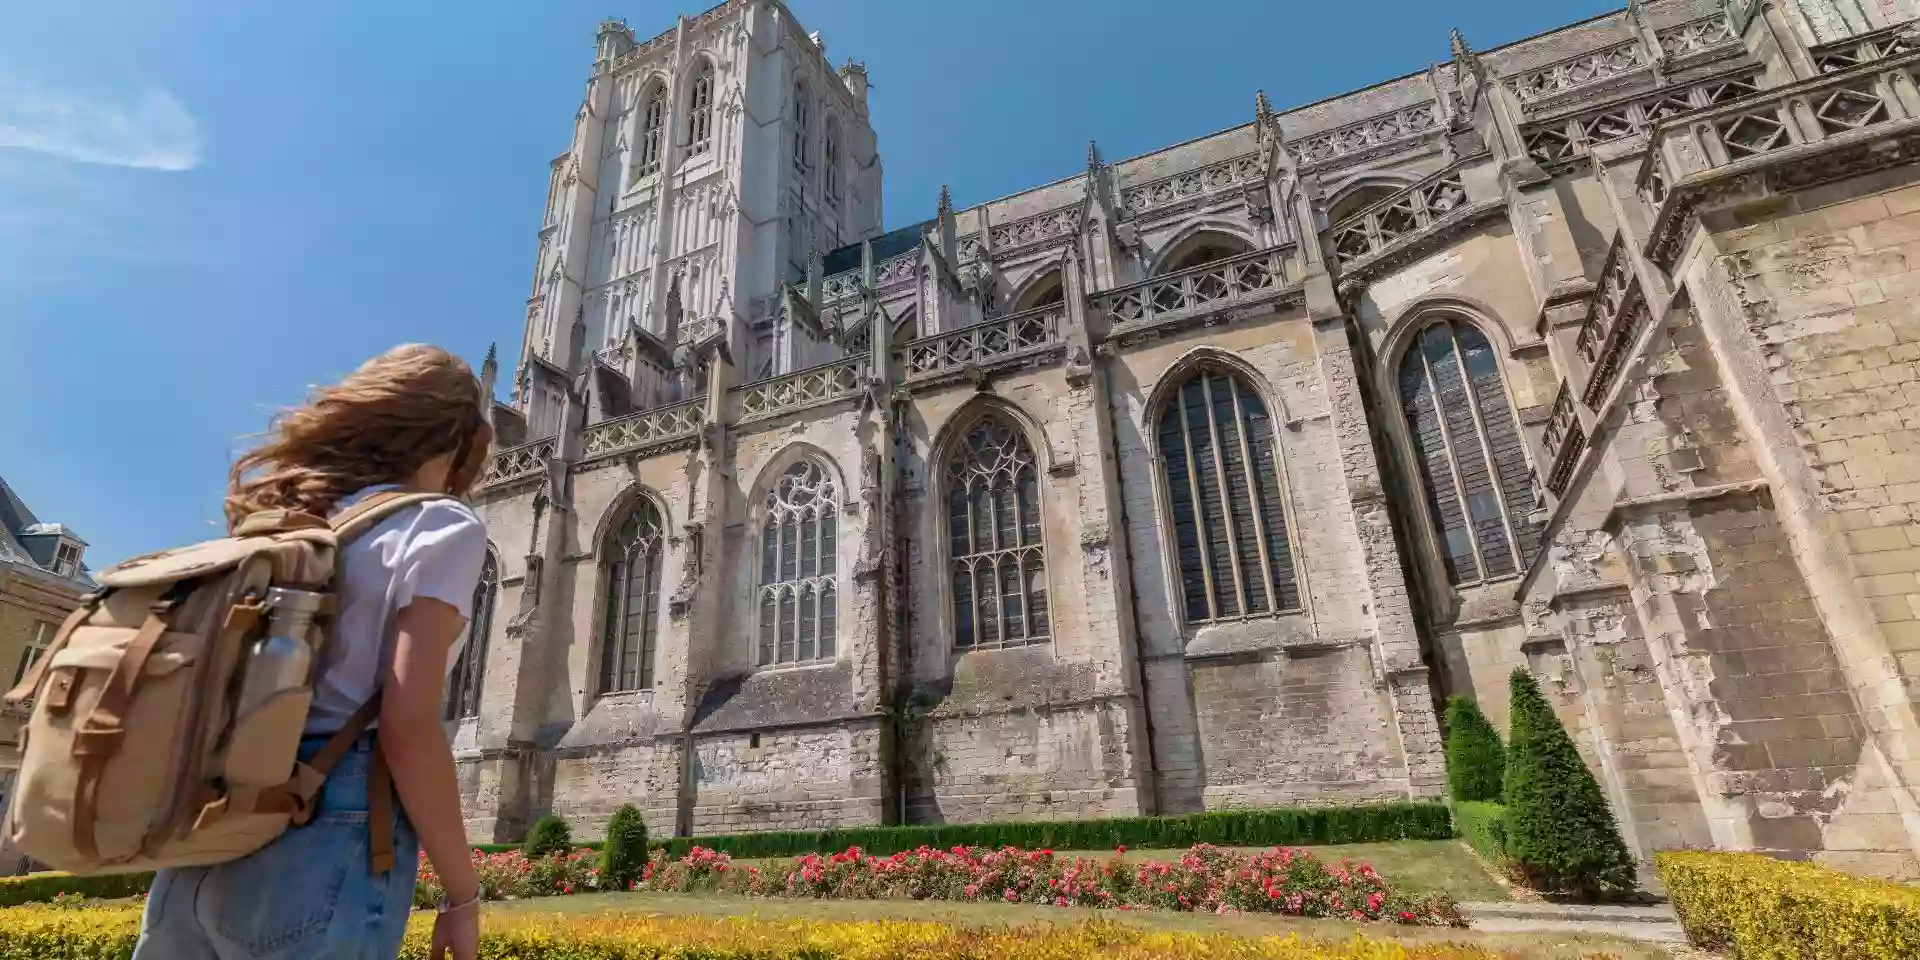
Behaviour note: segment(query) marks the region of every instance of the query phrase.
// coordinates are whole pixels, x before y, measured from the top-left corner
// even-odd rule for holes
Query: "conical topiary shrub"
[[[1455,802],[1501,802],[1505,751],[1495,730],[1481,712],[1475,701],[1465,696],[1453,696],[1448,703],[1446,713],[1447,730],[1446,753],[1450,790]]]
[[[639,811],[631,803],[620,807],[609,821],[599,859],[602,889],[625,890],[641,879],[648,860],[648,837],[646,827]]]
[[[566,851],[571,848],[570,830],[565,820],[556,815],[548,814],[537,821],[523,843],[522,854],[530,859],[537,859],[553,853]]]
[[[1504,779],[1506,852],[1523,881],[1539,890],[1571,893],[1589,898],[1601,893],[1624,894],[1636,888],[1635,868],[1600,787],[1530,674],[1516,669],[1511,678],[1511,725]]]

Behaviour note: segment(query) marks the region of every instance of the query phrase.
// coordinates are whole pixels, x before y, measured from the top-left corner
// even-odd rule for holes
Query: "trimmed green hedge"
[[[142,873],[81,876],[57,872],[43,872],[18,876],[0,877],[0,907],[50,901],[60,894],[75,894],[90,898],[107,899],[127,897],[145,893],[153,877],[152,872]]]
[[[1406,802],[1348,806],[1220,811],[1179,816],[1086,820],[866,827],[819,831],[786,831],[669,839],[651,844],[678,859],[696,845],[728,853],[737,858],[765,858],[836,852],[855,845],[878,856],[925,846],[947,848],[958,845],[989,847],[1015,846],[1027,849],[1102,850],[1124,845],[1144,849],[1183,849],[1202,842],[1222,846],[1269,846],[1375,842],[1408,839],[1449,839],[1455,835],[1447,807],[1436,802]],[[479,845],[488,853],[517,849],[517,845]]]
[[[1462,838],[1483,857],[1495,865],[1503,865],[1506,859],[1505,840],[1505,823],[1506,809],[1499,804],[1480,802],[1462,802],[1455,805],[1453,813],[1455,823]]]
[[[1778,960],[1808,958],[1819,960],[1912,960],[1920,955],[1920,887],[1844,873],[1803,862],[1786,862],[1751,853],[1662,852],[1653,857],[1688,940],[1695,946],[1724,952],[1742,960]]]

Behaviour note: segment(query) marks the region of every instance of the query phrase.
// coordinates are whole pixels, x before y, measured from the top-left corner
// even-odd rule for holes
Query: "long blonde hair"
[[[427,461],[449,452],[455,455],[446,492],[464,496],[481,470],[492,434],[485,420],[481,386],[465,362],[439,347],[407,343],[373,358],[336,385],[317,389],[305,405],[277,413],[264,442],[234,462],[224,509],[231,528],[252,513],[275,509],[297,510],[324,517],[341,498],[370,485],[407,483]]]

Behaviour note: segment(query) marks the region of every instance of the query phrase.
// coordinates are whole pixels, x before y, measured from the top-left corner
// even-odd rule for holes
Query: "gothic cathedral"
[[[1327,101],[1284,111],[1255,94],[1248,123],[1141,156],[1111,161],[1092,145],[1078,175],[1010,196],[886,231],[865,67],[838,65],[780,0],[729,0],[648,40],[605,22],[569,146],[553,161],[524,333],[478,503],[494,545],[448,705],[475,839],[509,840],[551,810],[590,836],[621,803],[637,804],[657,836],[899,823],[1094,817],[1434,797],[1446,790],[1437,700],[1467,693],[1504,727],[1509,672],[1537,675],[1607,790],[1631,847],[1764,849],[1887,874],[1920,869],[1920,161],[1920,34],[1915,0],[1657,0],[1485,51],[1455,33],[1446,61]]]

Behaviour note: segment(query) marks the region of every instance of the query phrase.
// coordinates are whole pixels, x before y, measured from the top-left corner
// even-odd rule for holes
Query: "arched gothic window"
[[[713,69],[711,62],[702,60],[694,75],[689,94],[687,130],[687,156],[703,155],[710,148],[712,107]]]
[[[824,192],[828,203],[837,203],[840,197],[839,144],[840,131],[837,123],[830,119],[826,129],[823,152]]]
[[[758,661],[761,665],[818,660],[835,656],[837,633],[837,571],[836,498],[831,474],[818,463],[808,460],[794,464],[777,480],[767,495],[762,548]]]
[[[1049,272],[1032,283],[1020,296],[1013,308],[1016,313],[1064,303],[1064,290],[1062,272],[1056,269]]]
[[[665,92],[663,86],[656,84],[651,87],[646,95],[642,111],[639,150],[636,159],[635,180],[656,174],[660,170],[662,154],[662,132],[665,120]]]
[[[1021,433],[999,417],[987,416],[972,426],[947,463],[950,557],[955,648],[962,649],[999,648],[1047,641],[1050,631],[1037,464],[1031,450]]]
[[[494,554],[490,550],[486,555],[480,576],[473,595],[466,639],[451,676],[445,706],[445,719],[455,721],[478,717],[487,648],[499,585],[498,565]]]
[[[1484,335],[1470,324],[1443,319],[1424,327],[1399,361],[1400,396],[1420,468],[1427,505],[1438,533],[1449,581],[1457,585],[1517,574],[1532,560],[1538,533],[1528,521],[1533,496],[1522,438],[1505,393],[1496,354]]]
[[[1166,400],[1157,424],[1159,463],[1168,499],[1185,619],[1197,623],[1278,613],[1299,608],[1300,601],[1286,520],[1274,423],[1257,393],[1238,376],[1225,370],[1202,366]]]
[[[1157,271],[1158,274],[1167,274],[1238,256],[1252,251],[1251,245],[1241,238],[1224,233],[1205,231],[1189,236],[1165,254]]]
[[[1383,184],[1366,184],[1350,190],[1337,198],[1328,210],[1328,222],[1332,224],[1342,222],[1398,192],[1399,187]]]
[[[794,125],[792,151],[793,165],[798,170],[806,170],[809,165],[808,143],[810,134],[809,121],[809,107],[805,83],[797,83],[794,92],[793,117]]]
[[[642,498],[629,511],[610,544],[602,566],[606,588],[604,606],[600,689],[603,693],[644,689],[653,686],[662,559],[664,551],[664,529],[656,507]]]

